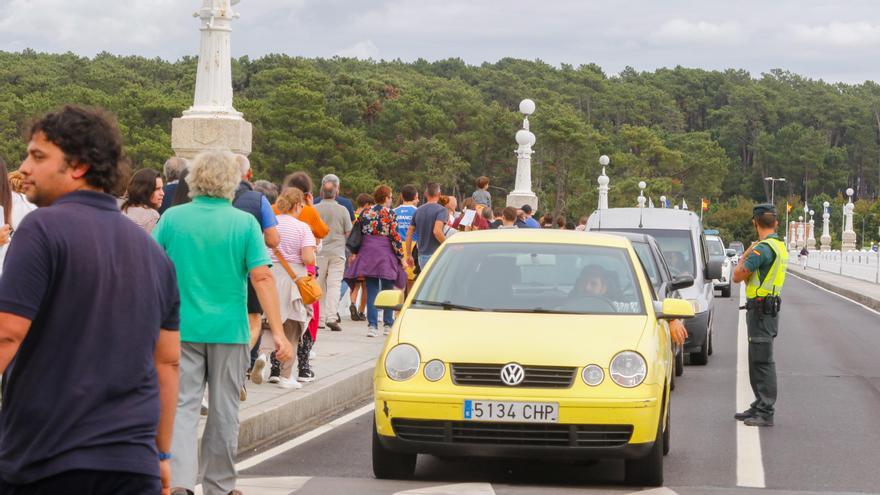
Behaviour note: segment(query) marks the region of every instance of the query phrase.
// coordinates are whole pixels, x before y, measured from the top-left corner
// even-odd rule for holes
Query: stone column
[[[805,225],[803,216],[798,216],[797,231],[797,237],[796,235],[797,243],[797,250],[799,251],[806,246]]]
[[[830,251],[831,247],[831,238],[829,230],[830,226],[830,214],[828,209],[831,204],[827,201],[823,203],[823,229],[822,234],[820,238],[820,250],[824,252],[826,251]]]
[[[602,167],[602,174],[598,177],[597,181],[599,185],[598,190],[599,191],[598,206],[599,211],[608,209],[608,197],[610,178],[606,175],[606,171],[605,167],[611,162],[607,155],[603,155],[599,158],[599,162]]]
[[[844,208],[845,222],[843,234],[843,239],[841,251],[844,252],[856,250],[856,234],[853,228],[853,219],[854,205],[852,201],[853,189],[850,188],[846,191],[849,198],[848,202]]]
[[[520,112],[524,114],[523,128],[516,133],[516,140],[519,146],[516,151],[517,159],[517,169],[514,190],[507,197],[506,205],[519,208],[527,204],[531,206],[534,212],[538,210],[538,199],[532,190],[531,175],[531,156],[534,152],[532,148],[536,141],[535,135],[530,131],[528,117],[535,112],[535,103],[529,99],[525,99],[520,104]]]
[[[193,15],[201,20],[201,37],[196,80],[196,87],[193,106],[172,122],[172,147],[178,157],[191,158],[203,150],[226,150],[247,155],[252,151],[252,125],[243,118],[242,114],[234,109],[231,75],[231,21],[240,15],[231,9],[239,0],[203,0],[203,7]]]
[[[815,231],[815,227],[814,210],[810,210],[809,231],[807,242],[807,249],[813,251],[811,250],[815,250],[816,246]]]

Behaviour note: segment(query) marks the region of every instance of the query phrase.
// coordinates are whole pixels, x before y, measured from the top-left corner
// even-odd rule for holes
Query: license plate
[[[558,403],[511,402],[505,401],[464,400],[463,417],[466,420],[482,421],[511,422],[558,423]]]

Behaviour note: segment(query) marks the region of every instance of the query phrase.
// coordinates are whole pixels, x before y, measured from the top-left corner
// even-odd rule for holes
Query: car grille
[[[441,421],[398,419],[392,419],[392,425],[396,435],[403,440],[433,443],[528,446],[589,447],[617,447],[629,443],[633,430],[632,425],[582,425],[478,422],[462,421]]]
[[[515,387],[536,388],[569,388],[572,384],[578,368],[571,367],[529,366],[523,366],[525,373],[525,379]],[[480,386],[500,386],[509,387],[501,379],[501,369],[506,365],[492,364],[452,364],[452,380],[457,385]]]

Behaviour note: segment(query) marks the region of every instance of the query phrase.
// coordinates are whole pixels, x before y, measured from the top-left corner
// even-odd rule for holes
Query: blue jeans
[[[367,314],[368,326],[372,328],[378,328],[378,310],[375,305],[376,298],[380,290],[388,290],[394,288],[393,281],[371,277],[366,277],[365,281],[367,296]],[[393,310],[383,310],[383,321],[386,326],[391,326],[394,322]]]

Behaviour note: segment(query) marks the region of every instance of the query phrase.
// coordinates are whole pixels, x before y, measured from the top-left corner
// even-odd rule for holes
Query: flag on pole
[[[707,212],[709,211],[709,207],[710,203],[707,199],[701,199],[701,205],[702,211]]]
[[[791,204],[787,202],[786,205],[786,211],[787,213],[791,213],[792,209],[793,208]]]

